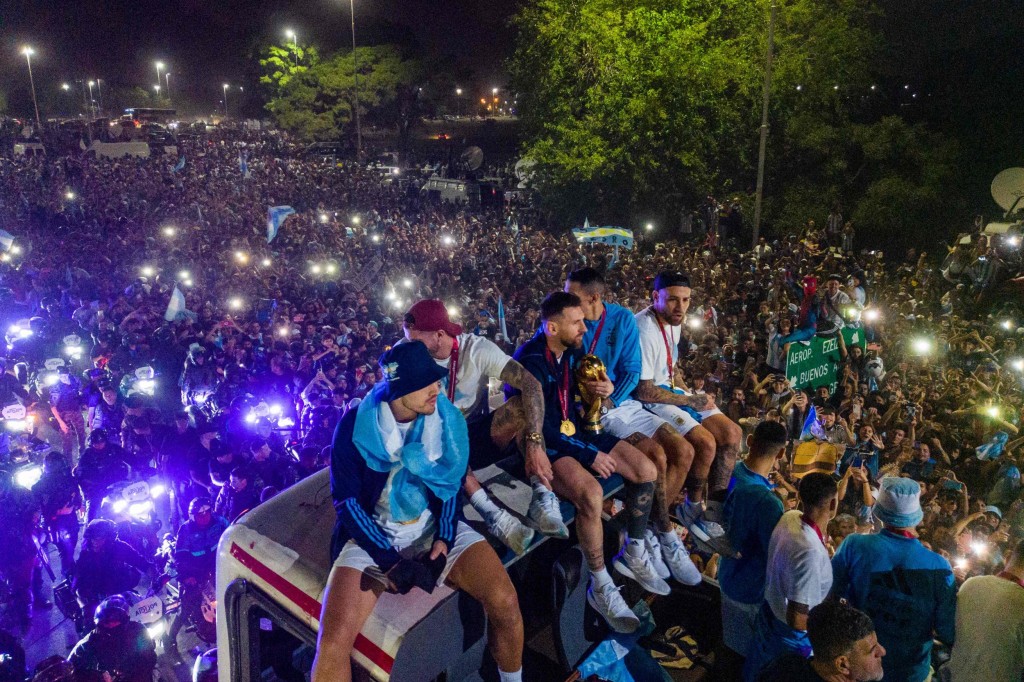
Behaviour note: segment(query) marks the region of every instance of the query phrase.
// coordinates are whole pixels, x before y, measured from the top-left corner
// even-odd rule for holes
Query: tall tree
[[[761,86],[763,80],[769,0],[639,0],[630,4],[605,0],[534,0],[518,14],[519,42],[511,65],[526,130],[525,154],[536,161],[536,179],[555,209],[574,218],[602,211],[608,219],[628,220],[636,207],[658,207],[671,214],[711,190],[753,186]],[[786,169],[786,149],[780,135],[787,119],[809,110],[830,121],[847,121],[852,94],[870,87],[870,65],[878,40],[871,27],[872,4],[858,0],[777,0],[776,57],[772,88],[772,168]],[[768,175],[781,182],[780,173]]]
[[[296,72],[280,86],[280,94],[269,101],[266,107],[280,126],[306,139],[317,140],[340,139],[353,118],[356,93],[353,55],[351,51],[337,54],[306,69]],[[361,114],[377,115],[383,124],[401,125],[401,107],[392,107],[408,89],[419,77],[421,70],[418,62],[405,58],[398,48],[388,45],[357,48],[358,74],[358,101]],[[385,114],[389,108],[397,112],[392,117]]]
[[[260,84],[270,87],[272,95],[277,96],[293,77],[306,71],[320,63],[320,56],[316,47],[312,45],[304,46],[289,42],[282,45],[270,45],[264,51],[259,63],[263,73],[260,78]]]

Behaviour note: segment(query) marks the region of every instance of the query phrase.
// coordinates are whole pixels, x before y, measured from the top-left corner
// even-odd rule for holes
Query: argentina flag
[[[290,206],[275,206],[268,208],[267,240],[269,244],[277,236],[280,226],[289,215],[297,212]]]

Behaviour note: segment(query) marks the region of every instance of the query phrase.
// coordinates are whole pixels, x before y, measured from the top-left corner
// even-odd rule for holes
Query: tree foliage
[[[710,191],[753,192],[770,0],[639,0],[630,4],[605,0],[533,0],[518,15],[519,42],[511,66],[524,117],[524,153],[536,161],[536,180],[549,207],[570,220],[585,215],[628,221],[637,210],[673,213]],[[920,127],[908,126],[897,118],[864,123],[864,94],[871,91],[874,58],[880,53],[879,38],[872,26],[878,12],[864,0],[777,0],[767,179],[767,216],[784,228],[802,223],[810,206],[826,213],[834,200],[849,206],[863,198],[866,206],[892,199],[908,186],[907,201],[922,210],[946,173],[955,150]],[[867,219],[867,208],[855,214],[871,229],[889,229]]]
[[[320,56],[316,47],[312,45],[303,46],[288,42],[282,45],[270,45],[264,52],[259,61],[262,72],[259,83],[270,87],[273,95],[277,96],[293,77],[307,71],[320,63]]]
[[[352,51],[334,55],[307,68],[296,71],[282,83],[279,94],[268,102],[267,108],[280,126],[306,139],[315,140],[339,139],[354,117],[355,77]],[[400,125],[402,107],[398,106],[421,74],[418,61],[405,58],[398,48],[388,45],[357,48],[358,74],[358,101],[361,115],[378,115],[383,123]]]

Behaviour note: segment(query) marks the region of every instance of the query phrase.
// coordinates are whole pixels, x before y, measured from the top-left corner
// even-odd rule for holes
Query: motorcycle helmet
[[[59,655],[53,655],[43,660],[34,668],[33,673],[32,682],[75,682],[75,673],[74,666],[69,662]]]
[[[109,437],[107,429],[101,427],[92,430],[89,436],[89,441],[90,445],[101,442],[105,443],[109,441]]]
[[[115,540],[117,535],[117,529],[116,525],[113,521],[106,519],[95,519],[86,526],[83,535],[83,540],[87,542],[98,539]]]
[[[205,511],[209,511],[212,512],[214,505],[212,499],[206,495],[201,495],[192,500],[189,505],[189,517],[194,520],[196,515]]]
[[[94,615],[94,621],[97,627],[106,629],[110,629],[116,627],[126,624],[130,619],[129,613],[130,608],[126,600],[122,597],[115,595],[104,600],[97,608]]]

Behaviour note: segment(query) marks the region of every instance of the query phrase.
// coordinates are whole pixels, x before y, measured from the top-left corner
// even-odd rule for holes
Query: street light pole
[[[457,109],[457,114],[461,119],[462,99],[463,92],[462,88],[456,88],[456,92],[458,108]]]
[[[354,79],[354,104],[356,127],[357,139],[356,143],[357,149],[357,163],[362,159],[362,144],[360,114],[358,99],[359,95],[358,68],[358,60],[356,50],[356,40],[354,10],[354,0],[349,0],[350,4],[351,26],[353,59]]]
[[[89,100],[88,104],[89,108],[89,114],[90,120],[96,117],[95,114],[95,107],[93,93],[93,86],[95,85],[95,81],[90,80],[88,83]]]
[[[287,29],[285,33],[287,37],[291,38],[293,42],[293,52],[294,62],[296,69],[298,66],[298,54],[297,37],[297,33],[291,29]]]
[[[35,115],[37,126],[37,134],[41,133],[42,128],[37,101],[36,94],[31,66],[31,55],[34,54],[34,50],[29,46],[25,46],[22,51],[26,58],[34,107]]]
[[[223,86],[223,94],[224,110],[225,118],[228,118],[228,110],[227,93],[229,86],[226,82]]]
[[[168,101],[169,106],[171,102],[171,97],[170,84],[169,80],[171,73],[167,72],[164,76],[166,82],[166,86],[165,95]]]
[[[97,91],[97,111],[98,117],[102,117],[103,113],[102,85],[102,80],[98,78],[96,79]]]
[[[775,0],[771,0],[767,49],[762,104],[762,115],[760,131],[759,151],[755,203],[752,248],[756,247],[760,234],[760,225],[762,209],[765,161],[768,126],[768,118],[771,80],[773,57],[774,29],[777,7]]]

